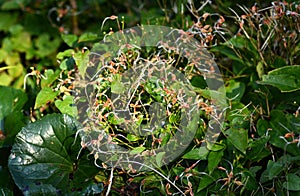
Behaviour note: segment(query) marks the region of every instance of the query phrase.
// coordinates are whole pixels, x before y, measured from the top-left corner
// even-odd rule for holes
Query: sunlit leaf
[[[38,108],[46,104],[46,103],[54,101],[54,100],[59,93],[58,91],[53,91],[50,87],[46,87],[44,88],[38,93],[35,104],[35,108]]]
[[[76,35],[70,34],[61,34],[61,36],[63,40],[69,47],[73,47],[73,44],[77,41],[78,37]]]
[[[77,108],[74,104],[74,97],[72,96],[65,95],[63,98],[63,100],[56,100],[55,102],[55,106],[59,109],[61,113],[65,114],[69,114],[69,115],[74,117],[77,116],[78,113]]]

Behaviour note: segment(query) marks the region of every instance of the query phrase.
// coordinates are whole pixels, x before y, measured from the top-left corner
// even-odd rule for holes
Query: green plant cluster
[[[244,4],[233,1],[205,1],[201,2],[188,0],[171,1],[161,0],[156,1],[138,0],[120,1],[90,0],[78,1],[74,0],[50,1],[12,0],[0,2],[0,155],[0,195],[181,195],[300,195],[300,79],[300,2],[292,1],[250,1]],[[215,143],[211,145],[205,141],[205,134],[208,128],[207,122],[213,115],[213,101],[211,95],[216,92],[207,88],[206,80],[203,74],[192,70],[187,62],[173,53],[165,52],[157,47],[133,48],[126,50],[115,59],[108,62],[111,66],[103,71],[93,85],[96,95],[93,101],[94,113],[88,118],[94,118],[104,129],[110,141],[118,143],[131,150],[131,155],[147,154],[153,148],[165,145],[176,131],[181,113],[178,109],[180,105],[171,89],[167,89],[157,78],[140,84],[133,97],[130,112],[134,113],[137,126],[150,121],[147,108],[153,101],[174,106],[168,111],[166,124],[155,131],[151,138],[126,132],[118,126],[124,119],[115,117],[112,112],[111,93],[121,92],[124,87],[120,80],[122,73],[143,58],[155,63],[158,57],[175,60],[174,67],[186,75],[192,85],[203,98],[199,104],[201,110],[198,122],[190,122],[191,126],[198,126],[196,134],[186,150],[175,160],[167,165],[163,165],[165,155],[162,151],[156,157],[157,168],[151,168],[146,172],[138,172],[135,167],[114,168],[99,159],[100,155],[90,143],[98,145],[103,138],[96,140],[81,136],[83,131],[100,134],[92,130],[83,130],[78,115],[84,108],[77,107],[82,100],[77,99],[78,74],[86,75],[87,66],[91,61],[92,47],[100,46],[99,41],[110,38],[115,33],[136,25],[165,25],[180,29],[188,35],[198,40],[202,47],[211,53],[221,72],[224,80],[227,105],[225,119],[221,124],[222,130],[218,135]]]

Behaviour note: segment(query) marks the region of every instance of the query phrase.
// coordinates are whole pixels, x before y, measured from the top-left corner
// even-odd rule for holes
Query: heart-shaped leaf
[[[76,133],[78,126],[75,122],[74,119],[67,115],[52,114],[47,116],[40,120],[30,124],[21,130],[17,136],[10,155],[8,165],[14,180],[18,187],[22,190],[24,194],[40,194],[45,193],[49,194],[58,193],[63,194],[74,193],[81,194],[93,184],[93,179],[99,170],[93,163],[93,160],[88,160],[86,155],[78,160],[76,158],[80,148],[80,142],[78,138],[74,143],[74,134]]]

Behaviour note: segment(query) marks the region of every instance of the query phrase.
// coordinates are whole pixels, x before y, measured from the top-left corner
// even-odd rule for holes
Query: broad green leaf
[[[53,39],[52,40],[49,34],[42,34],[35,40],[35,44],[38,50],[36,51],[36,55],[38,55],[40,57],[44,57],[49,55],[55,52],[59,46],[61,41],[61,40],[57,38]]]
[[[255,175],[254,175],[249,171],[245,170],[247,171],[243,171],[242,174],[243,177],[242,182],[244,179],[245,183],[244,181],[244,186],[247,190],[251,190],[252,191],[257,189],[258,185],[256,178],[255,180]]]
[[[292,66],[287,66],[273,70],[268,73],[268,75],[263,75],[262,78],[261,84],[265,84],[274,86],[278,88],[283,92],[290,92],[295,91],[300,89],[300,81],[299,77],[300,73],[300,65],[294,65]]]
[[[209,152],[206,147],[199,147],[201,148],[197,148],[193,149],[182,156],[183,159],[200,160],[205,160],[207,157],[208,152]]]
[[[55,102],[55,106],[59,109],[61,113],[70,115],[71,116],[76,117],[78,113],[77,108],[74,104],[74,97],[72,96],[65,95],[63,98],[63,100],[56,100]]]
[[[46,103],[54,101],[54,100],[57,96],[60,93],[57,91],[53,91],[50,87],[46,87],[44,88],[38,93],[35,104],[35,109],[40,107],[46,104]]]
[[[9,28],[9,32],[13,35],[17,35],[23,32],[24,31],[24,27],[20,24],[16,24],[14,25]],[[26,31],[25,33],[27,33]]]
[[[9,86],[13,80],[13,77],[12,77],[5,72],[1,72],[3,73],[0,73],[0,86],[3,86],[1,85],[5,86]]]
[[[193,86],[203,89],[207,88],[207,83],[204,78],[203,76],[195,76],[190,80],[192,81],[190,81]]]
[[[259,138],[250,143],[249,147],[249,151],[247,152],[247,156],[249,160],[256,161],[262,160],[262,159],[271,154],[270,150],[267,149],[267,142],[268,142],[270,137],[268,136],[263,136]]]
[[[98,35],[94,33],[90,32],[88,32],[83,34],[79,37],[78,42],[80,42],[95,41],[98,37]]]
[[[46,87],[50,87],[51,84],[57,79],[58,79],[59,75],[60,75],[60,71],[58,70],[55,71],[55,72],[51,69],[47,69],[44,74],[45,78],[42,78],[41,81],[41,86],[42,88]]]
[[[208,169],[210,175],[218,165],[221,160],[223,156],[224,155],[223,150],[219,150],[221,151],[210,151],[210,153],[208,155]]]
[[[257,122],[256,127],[257,125],[257,131],[259,136],[264,136],[267,132],[271,126],[269,125],[268,121],[261,119],[260,118]]]
[[[32,43],[30,35],[28,32],[21,32],[21,33],[14,35],[11,39],[11,41],[15,50],[21,52],[26,52],[32,47]],[[21,43],[23,44],[20,44]]]
[[[14,78],[16,78],[20,77],[23,73],[23,65],[20,63],[15,64],[17,65],[11,66],[10,70],[9,68],[7,72],[10,73],[8,74]]]
[[[159,168],[160,167],[163,165],[163,159],[165,156],[165,152],[159,152],[156,156],[156,162]]]
[[[283,164],[269,160],[268,164],[267,165],[267,169],[262,173],[260,181],[263,183],[268,181],[271,180],[276,177],[285,169]]]
[[[300,176],[295,174],[289,173],[286,178],[287,178],[287,181],[283,183],[283,187],[290,191],[300,191]]]
[[[9,169],[17,186],[22,190],[25,195],[30,195],[35,194],[42,195],[44,194],[49,195],[63,194],[61,195],[72,194],[76,194],[80,195],[85,192],[86,188],[93,184],[93,179],[99,169],[93,164],[93,160],[87,157],[88,152],[84,152],[78,159],[76,158],[81,147],[80,144],[80,140],[74,141],[75,137],[74,136],[79,128],[74,119],[67,115],[53,114],[52,115],[48,115],[41,119],[24,127],[20,133],[16,137],[15,143],[12,148],[8,163]]]
[[[74,69],[75,64],[75,60],[71,57],[70,58],[63,60],[60,65],[60,69],[65,70],[70,70]]]
[[[4,140],[0,140],[0,146],[9,147],[13,145],[15,137],[22,128],[23,127],[27,124],[28,119],[25,116],[22,111],[18,110],[20,111],[14,111],[6,116],[4,122],[4,129],[5,138]],[[0,125],[0,129],[1,131],[1,127]]]
[[[197,192],[199,192],[204,189],[208,187],[208,186],[214,182],[215,182],[215,179],[212,177],[208,175],[204,175],[204,176],[200,178],[200,182],[198,188],[197,187]]]
[[[21,8],[26,6],[30,1],[26,0],[19,0],[15,1],[11,0],[12,1],[7,1],[2,4],[1,9],[6,10],[17,10],[21,9]]]
[[[17,20],[18,16],[19,15],[15,12],[13,13],[5,12],[0,12],[0,19],[1,17],[0,24],[0,30],[2,30],[6,31],[13,25],[14,25]]]
[[[8,52],[3,49],[0,49],[0,63],[1,63],[7,58],[8,54]]]
[[[129,153],[131,155],[139,154],[139,153],[143,152],[146,148],[141,146],[140,147],[136,147],[132,149]]]
[[[74,43],[77,41],[78,37],[76,35],[70,34],[61,34],[61,36],[63,40],[69,47],[73,47]]]
[[[14,111],[18,111],[21,110],[24,105],[27,101],[27,95],[23,92],[20,90],[15,89],[10,87],[0,86],[0,120],[9,115]]]
[[[68,49],[62,52],[59,52],[56,57],[56,58],[61,60],[67,57],[72,57],[72,55],[76,53],[75,52],[73,49]]]
[[[83,52],[85,53],[78,52],[74,54],[74,56],[75,62],[78,67],[78,70],[81,77],[84,77],[86,73],[86,70],[88,66],[89,62],[89,56],[90,52],[88,51]]]
[[[224,46],[217,46],[213,47],[210,51],[215,52],[219,52],[223,54],[229,58],[238,62],[242,64],[244,64],[243,60],[239,57],[236,54],[231,48]]]
[[[269,129],[268,134],[270,135],[270,139],[269,142],[273,145],[279,148],[290,153],[291,154],[296,156],[300,155],[300,150],[296,143],[291,144],[287,145],[287,142],[283,139],[285,135],[286,134],[292,132],[293,130],[292,124],[287,117],[290,114],[286,114],[281,110],[272,110],[270,115],[271,119],[270,123],[271,129]]]
[[[18,64],[19,62],[20,64],[20,58],[19,53],[15,52],[11,52],[13,53],[10,53],[6,59],[4,60],[7,65],[10,66],[14,66]]]
[[[229,129],[225,131],[225,135],[226,135],[228,140],[233,144],[233,146],[243,153],[245,154],[246,152],[248,141],[248,133],[246,129],[241,129],[243,128],[237,129],[233,128],[229,128]]]
[[[121,78],[119,74],[115,74],[117,75],[114,75],[113,80],[111,84],[111,92],[114,93],[119,94],[123,93],[125,89],[124,85],[121,81]]]
[[[217,142],[211,144],[209,141],[207,144],[207,149],[211,151],[218,151],[222,150],[226,148],[226,145],[221,143]]]

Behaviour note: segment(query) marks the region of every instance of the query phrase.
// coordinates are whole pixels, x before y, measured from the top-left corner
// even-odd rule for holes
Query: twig
[[[113,178],[113,174],[114,168],[111,168],[111,172],[110,175],[108,188],[106,194],[106,196],[108,196],[110,192],[112,184]]]
[[[77,4],[76,0],[70,0],[70,2],[72,9],[72,20],[73,30],[73,34],[77,35],[79,34],[78,21],[77,15],[75,14],[77,11]]]

